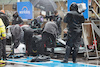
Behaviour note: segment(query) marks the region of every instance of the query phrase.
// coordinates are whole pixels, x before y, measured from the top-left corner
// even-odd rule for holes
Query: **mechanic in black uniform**
[[[53,18],[53,22],[54,20],[58,27],[58,35],[61,35],[62,30],[61,27],[61,23],[62,19],[60,15],[59,15],[57,10],[55,10],[54,13]]]
[[[76,63],[76,59],[78,51],[79,51],[79,47],[81,43],[80,40],[81,42],[82,28],[82,23],[84,23],[84,18],[82,14],[78,12],[78,7],[76,3],[72,3],[70,7],[70,12],[68,12],[64,18],[64,22],[68,24],[67,27],[68,30],[67,35],[68,33],[67,37],[68,37],[66,45],[66,52],[64,60],[63,59],[62,63],[68,63],[68,59],[72,49],[73,47],[74,49],[72,53],[72,59],[73,63]]]

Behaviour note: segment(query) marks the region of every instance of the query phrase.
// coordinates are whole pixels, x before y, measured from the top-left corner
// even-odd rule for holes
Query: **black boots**
[[[62,63],[68,63],[68,61],[64,60],[62,61],[60,62]]]

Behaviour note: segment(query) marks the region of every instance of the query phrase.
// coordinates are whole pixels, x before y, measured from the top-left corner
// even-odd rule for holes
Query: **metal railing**
[[[97,17],[99,20],[100,18],[99,16],[93,8],[90,8],[91,12],[92,10],[93,12]],[[97,5],[100,9],[100,6],[98,2],[96,1],[98,0],[94,0],[94,1]]]

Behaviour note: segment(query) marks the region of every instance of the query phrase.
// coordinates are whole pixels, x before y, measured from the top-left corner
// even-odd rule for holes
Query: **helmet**
[[[4,10],[0,10],[3,14],[4,13],[6,12]]]
[[[20,43],[18,47],[16,48],[18,49],[14,49],[14,53],[26,53],[26,48],[25,44]]]
[[[73,2],[70,7],[70,11],[78,11],[78,5],[74,2]]]

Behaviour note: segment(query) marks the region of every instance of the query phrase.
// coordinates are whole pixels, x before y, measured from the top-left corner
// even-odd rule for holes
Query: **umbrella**
[[[53,0],[30,0],[30,1],[33,5],[35,7],[45,11],[55,11],[57,7],[57,6]]]

